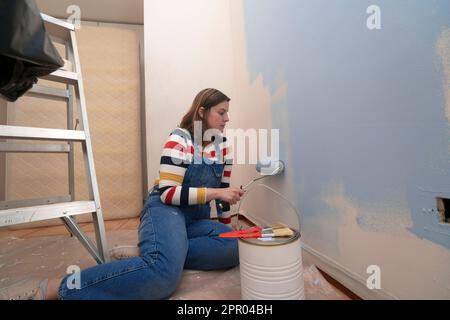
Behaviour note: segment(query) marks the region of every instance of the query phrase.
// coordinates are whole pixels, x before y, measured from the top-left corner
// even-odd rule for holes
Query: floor
[[[95,265],[95,262],[74,236],[72,238],[63,225],[51,227],[17,230],[7,230],[0,227],[0,288],[5,287],[28,276],[51,277],[63,277],[70,266],[76,266],[82,269]],[[203,271],[185,270],[180,286],[170,299],[179,300],[241,300],[239,266],[233,269],[222,271]],[[350,294],[345,293],[345,288],[340,288],[338,284],[332,281],[328,281],[316,267],[304,259],[303,266],[305,298],[309,300],[349,300],[355,298]],[[119,245],[135,245],[137,241],[138,218],[121,220],[107,221],[106,226],[108,244],[110,248]],[[89,235],[93,235],[93,224],[83,224],[82,229]]]

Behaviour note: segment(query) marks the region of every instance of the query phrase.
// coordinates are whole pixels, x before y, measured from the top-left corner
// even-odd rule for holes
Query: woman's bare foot
[[[132,257],[139,256],[140,254],[139,248],[140,247],[136,246],[124,245],[126,246],[118,246],[114,247],[109,251],[111,259],[113,260],[117,260],[126,259]]]

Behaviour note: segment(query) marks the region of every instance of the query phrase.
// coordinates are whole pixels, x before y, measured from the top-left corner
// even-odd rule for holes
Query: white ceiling
[[[93,21],[117,23],[143,24],[143,0],[35,0],[41,12],[61,19],[65,19],[72,15],[66,12],[67,8],[71,5],[78,5],[80,8],[82,21]]]

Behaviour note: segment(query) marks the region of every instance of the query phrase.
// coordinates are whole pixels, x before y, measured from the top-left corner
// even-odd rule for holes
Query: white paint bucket
[[[303,269],[302,263],[300,234],[296,230],[294,236],[287,238],[277,238],[273,241],[263,241],[256,239],[239,239],[240,274],[242,299],[247,300],[304,300],[304,294]]]

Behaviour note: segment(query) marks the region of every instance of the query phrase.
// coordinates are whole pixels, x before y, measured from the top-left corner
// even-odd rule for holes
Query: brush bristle
[[[273,234],[277,237],[293,236],[294,234],[294,233],[290,228],[285,227],[283,228],[274,229],[273,231]]]
[[[279,223],[269,224],[269,227],[273,229],[288,228],[288,226],[282,223],[281,223],[277,222]]]

